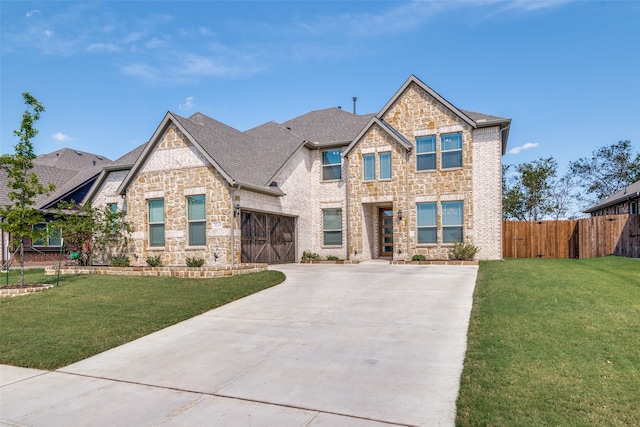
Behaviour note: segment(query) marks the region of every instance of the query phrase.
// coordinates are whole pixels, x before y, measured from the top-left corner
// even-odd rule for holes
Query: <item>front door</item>
[[[380,252],[379,250],[380,257],[393,257],[393,210],[388,208],[381,208],[379,211],[379,232]]]

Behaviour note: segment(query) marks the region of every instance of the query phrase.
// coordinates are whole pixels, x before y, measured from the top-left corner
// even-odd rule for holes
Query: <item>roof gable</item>
[[[347,158],[350,153],[359,143],[370,130],[375,126],[377,126],[390,136],[400,145],[408,151],[413,149],[413,144],[399,132],[390,124],[383,120],[377,117],[373,117],[351,143],[343,152],[343,156]]]

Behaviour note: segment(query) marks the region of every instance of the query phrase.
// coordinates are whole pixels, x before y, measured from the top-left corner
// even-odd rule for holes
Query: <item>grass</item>
[[[612,257],[580,260],[538,259],[480,262],[468,337],[468,345],[457,406],[456,425],[461,426],[533,426],[542,425],[583,426],[587,425],[640,426],[640,260]]]
[[[0,299],[0,363],[42,369],[56,369],[112,348],[282,282],[286,277],[279,271],[265,271],[257,273],[213,279],[193,279],[86,275],[62,276],[58,287],[32,295]],[[56,283],[56,276],[44,276],[43,270],[26,270],[25,283]],[[18,272],[11,271],[9,284],[17,283]],[[6,283],[2,276],[2,286]]]

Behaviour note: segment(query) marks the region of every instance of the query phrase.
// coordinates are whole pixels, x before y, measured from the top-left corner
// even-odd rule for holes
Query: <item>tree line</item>
[[[562,176],[558,177],[558,163],[552,156],[515,165],[502,165],[503,220],[571,219],[581,216],[581,211],[621,190],[640,179],[640,152],[634,154],[629,139],[599,148],[592,152],[592,157],[585,157],[569,163],[568,171]]]

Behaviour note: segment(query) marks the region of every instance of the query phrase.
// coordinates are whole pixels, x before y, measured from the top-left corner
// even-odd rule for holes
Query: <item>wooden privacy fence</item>
[[[523,221],[503,221],[503,258],[534,258],[538,257],[553,258],[584,258],[599,257],[611,255],[640,258],[640,215],[631,215],[625,214],[593,217],[575,220]]]

